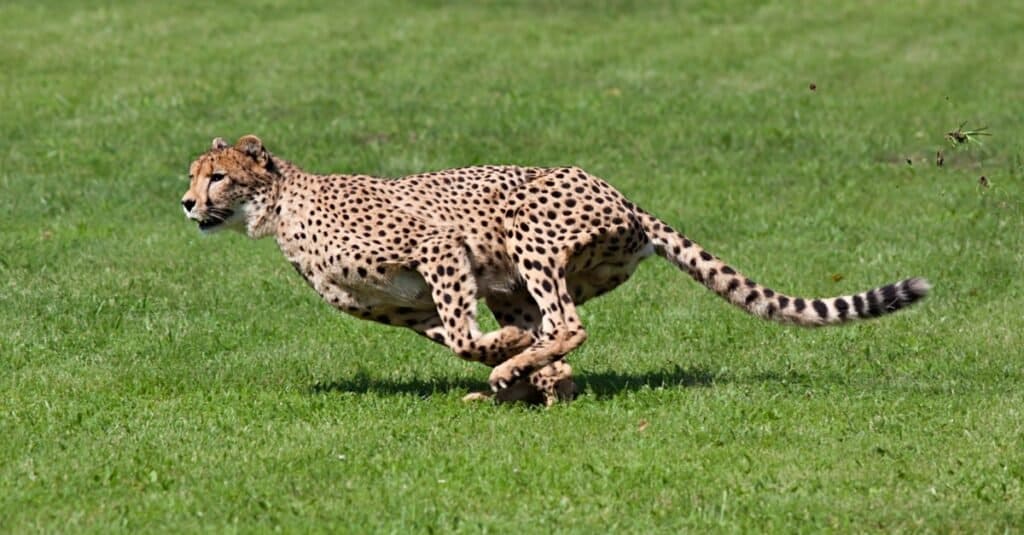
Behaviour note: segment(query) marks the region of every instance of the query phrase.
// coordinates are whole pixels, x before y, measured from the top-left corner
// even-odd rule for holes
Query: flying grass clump
[[[953,148],[957,148],[966,147],[972,144],[983,145],[978,138],[984,136],[991,136],[992,134],[987,131],[988,126],[983,126],[975,129],[965,130],[966,122],[965,120],[954,130],[946,133],[945,137],[949,142]]]

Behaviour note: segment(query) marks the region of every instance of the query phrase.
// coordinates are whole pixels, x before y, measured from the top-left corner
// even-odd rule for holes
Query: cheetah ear
[[[235,148],[240,151],[248,155],[254,159],[260,159],[264,153],[264,149],[262,141],[256,135],[247,135],[240,138],[236,143]]]
[[[230,145],[221,137],[217,137],[213,139],[211,145],[211,149],[217,150],[225,148]]]

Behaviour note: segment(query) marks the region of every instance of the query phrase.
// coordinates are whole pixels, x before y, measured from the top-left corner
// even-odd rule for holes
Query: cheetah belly
[[[508,273],[503,273],[495,271],[481,273],[477,278],[478,292],[478,298],[484,298],[488,296],[497,294],[504,295],[512,294],[519,286],[515,277]]]
[[[367,306],[376,307],[408,307],[418,309],[428,309],[434,306],[429,288],[421,275],[415,271],[403,269],[384,284],[359,284],[350,288],[352,294],[358,296],[359,300]]]

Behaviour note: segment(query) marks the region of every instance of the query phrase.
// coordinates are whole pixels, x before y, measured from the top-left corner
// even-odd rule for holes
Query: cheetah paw
[[[545,401],[541,398],[544,394],[536,389],[536,387],[528,381],[524,379],[514,383],[496,393],[489,391],[471,392],[461,399],[465,402],[492,401],[499,403],[504,403],[525,402],[529,404],[537,404]]]
[[[524,368],[513,365],[511,361],[506,362],[494,368],[489,377],[489,384],[493,392],[496,393],[507,389],[517,381],[523,374]]]

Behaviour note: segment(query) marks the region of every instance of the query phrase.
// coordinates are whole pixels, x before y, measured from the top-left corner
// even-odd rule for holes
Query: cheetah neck
[[[278,223],[278,207],[281,196],[281,183],[286,176],[286,169],[295,169],[291,164],[271,155],[274,165],[278,171],[279,177],[262,186],[244,206],[246,226],[246,232],[249,237],[256,239],[276,234]]]

